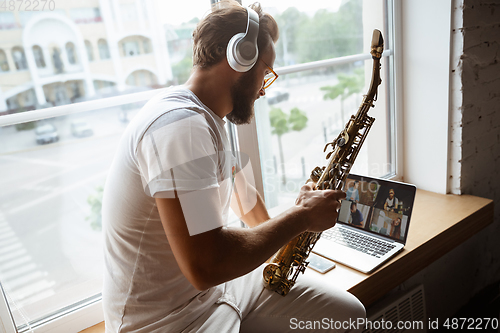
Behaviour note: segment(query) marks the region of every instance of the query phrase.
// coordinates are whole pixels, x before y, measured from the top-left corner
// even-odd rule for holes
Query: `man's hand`
[[[338,214],[338,210],[341,205],[339,200],[346,197],[346,193],[338,190],[313,190],[314,183],[310,182],[302,186],[302,187],[295,203],[297,207],[303,209],[306,217],[307,231],[320,232],[334,226],[336,222]]]

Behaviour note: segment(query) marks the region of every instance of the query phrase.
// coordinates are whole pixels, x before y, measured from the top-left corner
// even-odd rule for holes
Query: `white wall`
[[[418,188],[440,193],[447,193],[448,163],[448,129],[450,61],[450,40],[451,0],[418,0],[401,1],[401,16],[400,21],[402,25],[400,41],[403,49],[402,60],[403,76],[402,80],[403,100],[403,144],[404,164],[403,175],[404,181],[415,184]]]

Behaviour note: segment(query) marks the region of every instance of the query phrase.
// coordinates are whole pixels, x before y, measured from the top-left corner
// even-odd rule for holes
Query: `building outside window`
[[[98,8],[72,8],[74,9],[70,9],[70,15],[73,20],[76,24],[84,24],[97,23],[102,22],[102,18],[101,16],[100,9]]]
[[[130,41],[125,41],[122,43],[123,47],[124,56],[126,57],[130,57],[139,55],[140,53],[140,51],[139,42],[135,40],[128,40]]]
[[[16,29],[18,26],[14,14],[15,13],[2,11],[1,13],[0,11],[0,30],[5,30]]]
[[[17,70],[25,70],[28,68],[25,55],[23,48],[19,47],[14,47],[12,50],[12,54],[15,65]]]
[[[150,39],[146,38],[143,38],[142,40],[143,50],[145,54],[148,54],[152,52],[152,47]]]
[[[0,72],[7,72],[10,70],[6,54],[4,50],[0,49]]]
[[[99,55],[101,60],[105,60],[110,58],[110,55],[107,41],[103,39],[99,39],[98,41],[98,45]]]
[[[32,47],[33,53],[37,67],[40,68],[45,68],[46,66],[43,54],[43,52],[40,46],[36,45]]]
[[[61,52],[59,48],[57,47],[53,47],[52,50],[52,62],[54,70],[54,73],[58,74],[64,72],[64,65],[63,61],[61,57]]]
[[[73,65],[77,63],[77,59],[76,55],[75,48],[74,44],[72,42],[68,42],[65,47],[68,58],[68,62]]]
[[[135,3],[128,3],[126,4],[120,4],[120,8],[123,21],[127,22],[136,21],[138,20],[137,8]]]
[[[85,46],[87,54],[87,55],[89,62],[95,61],[94,60],[92,45],[89,40],[85,40]]]

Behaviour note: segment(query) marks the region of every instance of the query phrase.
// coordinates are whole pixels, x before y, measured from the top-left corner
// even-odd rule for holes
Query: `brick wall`
[[[463,26],[464,40],[462,60],[462,90],[463,94],[462,113],[462,148],[461,189],[462,193],[493,199],[495,203],[495,223],[481,234],[482,241],[478,242],[480,256],[477,260],[477,269],[475,279],[475,285],[477,289],[500,279],[500,1],[494,0],[465,0],[463,11]]]

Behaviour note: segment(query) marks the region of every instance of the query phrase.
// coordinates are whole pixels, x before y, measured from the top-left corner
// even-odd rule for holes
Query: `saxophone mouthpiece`
[[[384,41],[382,35],[382,34],[379,30],[375,29],[374,29],[372,38],[371,49],[371,53],[373,58],[378,58],[380,59],[382,55],[384,47]]]

